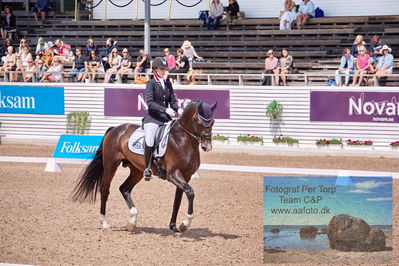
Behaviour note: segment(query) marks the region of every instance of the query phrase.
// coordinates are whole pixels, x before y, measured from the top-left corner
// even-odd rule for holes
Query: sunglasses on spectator
[[[273,53],[268,53],[268,55],[273,55]]]
[[[121,53],[129,53],[125,51],[124,51]]]
[[[40,65],[44,64],[41,62],[36,63],[39,65]]]
[[[170,53],[170,51],[164,51],[164,53]]]
[[[22,41],[19,43],[26,43],[26,41]]]

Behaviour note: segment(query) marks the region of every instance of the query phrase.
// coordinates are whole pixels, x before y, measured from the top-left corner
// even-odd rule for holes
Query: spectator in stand
[[[39,37],[38,40],[37,47],[36,45],[36,50],[35,54],[41,57],[42,56],[44,55],[46,50],[47,50],[48,46],[47,44],[42,37]]]
[[[355,75],[353,78],[352,86],[360,86],[363,81],[363,78],[364,74],[368,74],[371,69],[371,58],[369,54],[367,54],[367,50],[364,46],[359,48],[359,55],[357,56],[357,60],[355,60],[355,64],[356,70]]]
[[[106,41],[105,57],[103,57],[103,63],[104,67],[106,70],[110,67],[108,62],[109,57],[111,54],[113,49],[116,48],[117,48],[116,43],[116,41],[111,38],[108,38]]]
[[[106,72],[106,74],[104,78],[104,83],[112,83],[113,81],[112,77],[117,73],[121,65],[121,61],[122,57],[118,54],[118,52],[117,48],[114,48],[109,56],[108,63],[110,67]]]
[[[57,39],[54,44],[56,47],[56,49],[54,49],[54,57],[59,59],[61,62],[70,61],[70,55],[69,53],[71,48],[70,45],[64,44],[64,42],[58,39]]]
[[[168,72],[171,73],[187,73],[189,70],[189,60],[184,54],[184,53],[183,49],[180,48],[178,49],[177,50],[176,69],[172,69]],[[175,79],[176,81],[176,76],[172,76],[170,77],[174,83]]]
[[[7,38],[3,41],[3,45],[1,49],[1,57],[3,57],[7,55],[7,50],[9,46],[12,46],[13,48],[13,44],[11,39]]]
[[[381,52],[382,47],[386,44],[380,39],[379,35],[374,35],[372,38],[372,50],[370,54],[372,58],[371,60],[372,66],[373,64],[375,68],[379,60],[383,55],[382,50]]]
[[[346,74],[345,79],[344,85],[347,86],[349,85],[349,81],[350,77],[349,74],[353,74],[355,73],[355,69],[354,58],[351,54],[351,51],[347,48],[345,48],[342,53],[342,55],[340,65],[338,70],[336,70],[335,75],[336,73],[335,79],[337,87],[338,86],[342,85],[342,81],[340,76],[338,75],[341,74]]]
[[[37,71],[36,80],[34,81],[39,82],[40,82],[44,74],[48,69],[44,64],[42,60],[41,59],[37,59],[36,62],[36,73]]]
[[[279,60],[274,56],[274,52],[273,50],[269,50],[267,53],[267,57],[268,56],[265,60],[265,74],[275,74],[274,79],[274,85],[273,82],[273,78],[270,76],[265,76],[262,85],[273,85],[278,86],[279,82],[279,76],[277,76],[279,73],[279,68],[278,64]]]
[[[132,58],[129,54],[128,49],[124,48],[122,51],[121,67],[120,68],[118,71],[117,79],[118,83],[122,83],[123,77],[126,75],[131,74],[133,73],[132,68],[132,63],[133,59]]]
[[[171,70],[176,68],[176,60],[175,56],[174,56],[171,54],[169,49],[167,48],[166,47],[163,51],[164,57],[167,62],[168,66],[169,69]]]
[[[11,46],[10,45],[7,49],[7,54],[3,65],[0,69],[0,71],[15,71],[16,69],[17,57],[15,53],[13,51],[13,47]],[[11,74],[13,73],[9,73],[10,81],[13,82],[14,80],[14,75]],[[5,73],[4,75],[4,81],[7,81],[8,79],[7,75]]]
[[[62,66],[60,62],[59,58],[55,58],[52,60],[52,64],[48,70],[44,73],[40,82],[43,83],[53,82],[57,82],[61,81],[62,77]]]
[[[288,86],[287,83],[287,79],[286,74],[288,74],[292,71],[293,65],[293,58],[292,56],[288,54],[288,50],[284,48],[281,51],[281,56],[279,60],[280,71],[281,75],[281,79],[283,83],[283,86]]]
[[[21,39],[20,42],[20,44],[18,48],[18,51],[16,52],[18,57],[23,53],[24,53],[24,49],[26,48],[30,48],[29,47],[28,43],[26,39]]]
[[[32,55],[31,55],[29,47],[25,47],[24,46],[23,51],[20,55],[19,60],[17,60],[17,66],[16,71],[26,72],[26,68],[29,64],[29,61],[33,61]],[[17,73],[15,74],[16,78],[14,79],[18,80],[18,78],[16,77],[20,76],[21,73]],[[24,79],[25,75],[23,72],[23,77]]]
[[[7,38],[8,32],[8,31],[16,29],[16,19],[15,15],[12,14],[12,9],[8,6],[6,6],[4,10],[5,10],[5,14],[2,18],[1,16],[2,22],[1,32],[2,38],[3,40]]]
[[[227,30],[230,30],[231,26],[234,25],[234,20],[238,19],[237,15],[239,11],[239,6],[237,2],[237,0],[229,0],[229,4],[226,10],[227,26]]]
[[[35,5],[32,7],[31,12],[33,12],[34,16],[36,21],[38,21],[38,13],[42,14],[41,15],[41,21],[45,22],[47,12],[50,10],[51,5],[50,0],[37,0]]]
[[[78,46],[76,49],[76,55],[74,59],[72,64],[72,68],[70,72],[70,77],[71,81],[76,82],[80,82],[84,81],[86,77],[85,73],[84,73],[86,69],[85,66],[86,58],[83,54],[83,48]],[[77,72],[78,74],[78,75],[76,74]]]
[[[380,79],[388,74],[392,74],[393,69],[394,59],[393,55],[391,54],[392,50],[391,48],[386,45],[384,45],[381,50],[383,54],[383,56],[379,59],[377,67],[375,71],[376,73],[375,72],[374,86],[379,86],[378,82]]]
[[[97,55],[96,51],[92,50],[90,53],[89,57],[87,58],[86,65],[86,72],[88,73],[92,73],[91,81],[96,82],[96,73],[103,73],[104,71],[104,69],[100,66],[102,65],[101,60],[101,58]]]
[[[99,50],[97,46],[96,44],[95,46],[93,39],[89,39],[87,40],[86,49],[86,57],[89,57],[91,51],[95,51],[96,55],[99,55]]]
[[[213,0],[210,6],[209,15],[206,20],[206,22],[205,24],[209,31],[210,30],[215,30],[218,26],[218,25],[222,18],[222,16],[224,12],[224,8],[222,4],[221,4],[219,0]]]
[[[190,64],[189,68],[192,69],[192,62],[194,59],[194,57],[199,60],[203,60],[203,57],[198,56],[198,55],[195,50],[193,46],[192,46],[190,41],[186,40],[185,40],[181,48],[183,49],[184,53],[184,54],[189,60]]]
[[[35,76],[34,76],[36,72],[37,72],[36,67],[32,59],[28,61],[28,65],[25,69],[25,72],[23,74],[23,78],[24,82],[32,82],[34,80]]]
[[[365,44],[364,39],[362,35],[357,35],[354,42],[352,46],[351,53],[356,59],[359,54],[359,50],[362,48],[360,47],[365,47]]]
[[[315,17],[315,8],[313,2],[309,0],[303,0],[300,5],[297,17],[297,27],[298,29],[302,29],[309,19]]]
[[[284,12],[283,10],[280,14],[280,30],[291,30],[291,27],[292,23],[296,18],[296,14],[295,10],[296,8],[296,4],[294,1],[290,0],[285,0],[284,7]]]
[[[151,72],[151,62],[152,60],[151,55],[147,54],[145,50],[144,49],[140,49],[139,51],[139,55],[136,60],[136,66],[134,71],[134,75],[135,79],[137,77],[139,73],[146,73],[147,78],[148,80],[148,73]]]

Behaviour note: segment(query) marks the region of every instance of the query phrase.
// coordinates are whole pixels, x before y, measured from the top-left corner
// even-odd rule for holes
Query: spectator
[[[237,15],[239,11],[239,6],[237,2],[237,0],[229,0],[229,4],[226,10],[227,26],[227,30],[229,30],[234,23],[234,19],[235,20],[238,18]]]
[[[96,55],[99,55],[99,50],[97,46],[96,44],[95,46],[93,39],[89,39],[87,40],[86,49],[86,57],[89,57],[91,51],[95,51]]]
[[[352,46],[351,53],[356,59],[359,54],[359,51],[361,47],[365,47],[365,44],[364,39],[362,35],[357,35],[354,42]]]
[[[345,48],[342,53],[341,61],[339,69],[335,72],[336,75],[335,80],[338,87],[342,84],[341,76],[340,78],[339,74],[346,74],[345,78],[345,82],[344,85],[347,86],[349,85],[349,81],[350,77],[349,74],[354,74],[355,72],[354,58],[351,54],[351,51],[347,48]]]
[[[288,86],[286,80],[287,82],[287,79],[286,74],[290,73],[292,71],[293,63],[293,58],[292,56],[288,54],[288,50],[284,48],[281,51],[281,56],[279,60],[280,70],[281,75],[281,79],[283,83],[283,86]]]
[[[7,55],[7,48],[10,46],[14,47],[13,46],[13,44],[11,39],[7,38],[3,41],[3,45],[1,49],[1,57],[3,57]]]
[[[382,47],[386,44],[380,39],[379,35],[374,35],[372,38],[372,50],[370,54],[372,58],[371,61],[375,68],[379,60],[383,55],[382,50],[381,52]]]
[[[116,41],[111,38],[108,38],[106,41],[105,57],[103,59],[103,63],[104,67],[106,70],[110,67],[108,61],[109,57],[112,52],[113,49],[116,48],[117,48],[116,43]]]
[[[70,45],[64,44],[64,42],[58,39],[57,39],[54,44],[55,46],[54,53],[54,57],[55,57],[61,60],[61,62],[68,61],[69,61],[70,57],[69,52],[71,48]]]
[[[74,59],[72,64],[72,68],[70,72],[70,79],[74,82],[80,82],[84,81],[86,76],[84,73],[86,69],[85,66],[86,59],[84,55],[83,56],[83,51],[82,47],[77,47],[76,50],[76,55]],[[76,74],[77,72],[78,74],[78,75]]]
[[[179,48],[178,50],[177,48],[177,52],[176,69],[169,70],[169,73],[187,73],[189,70],[189,60],[184,54],[184,53],[183,49]],[[171,79],[175,80],[176,78],[176,76],[171,76]]]
[[[13,47],[11,46],[10,45],[7,49],[7,52],[3,66],[0,69],[0,71],[15,71],[16,69],[16,65],[17,59],[16,55],[13,51]],[[11,78],[9,79],[12,83],[14,80],[14,75],[10,72],[9,77]],[[7,79],[8,79],[6,74],[4,74],[4,80],[7,81]]]
[[[296,18],[296,12],[295,14],[296,5],[294,1],[290,0],[285,0],[284,7],[284,11],[281,12],[280,17],[280,30],[291,30],[291,27],[292,23]]]
[[[145,50],[144,52],[144,49],[140,49],[139,51],[139,55],[136,60],[136,66],[134,71],[134,75],[135,79],[137,77],[139,73],[146,73],[146,76],[148,76],[148,74],[151,70],[150,66],[152,60],[151,55],[147,54]]]
[[[209,31],[210,30],[215,30],[218,26],[218,25],[222,18],[222,16],[224,12],[224,8],[222,4],[221,4],[219,0],[212,0],[212,2],[210,6],[209,15],[206,20],[206,22],[205,24]]]
[[[381,50],[383,54],[383,56],[379,59],[377,67],[375,73],[374,85],[378,87],[378,81],[384,76],[388,74],[392,74],[393,68],[394,58],[392,54],[391,55],[392,49],[386,45],[384,45]]]
[[[91,79],[94,83],[96,80],[96,73],[103,73],[104,71],[104,69],[100,66],[102,65],[100,57],[97,55],[96,51],[92,50],[90,53],[90,55],[88,59],[87,57],[86,68],[86,72],[88,73],[92,73],[92,75]]]
[[[297,27],[298,29],[302,29],[309,19],[315,17],[315,10],[313,2],[309,0],[303,0],[300,5],[299,8],[297,19]]]
[[[274,86],[278,86],[279,82],[279,76],[277,76],[279,73],[278,61],[280,61],[274,56],[274,52],[273,50],[269,50],[267,53],[267,57],[268,56],[265,60],[265,74],[273,74],[273,72],[276,76],[274,78],[275,82]],[[262,84],[263,85],[273,85],[273,79],[271,76],[265,76],[263,81]]]
[[[34,76],[36,72],[37,72],[36,67],[32,59],[28,61],[28,66],[26,66],[25,71],[23,74],[23,78],[24,82],[32,82],[34,80],[35,76]]]
[[[24,50],[25,48],[29,48],[29,47],[28,43],[26,39],[21,39],[20,42],[17,53],[17,57],[19,57],[23,52],[24,54]]]
[[[42,14],[41,15],[41,19],[43,22],[45,21],[47,12],[49,11],[51,7],[50,0],[37,0],[35,5],[32,7],[31,12],[33,12],[34,16],[36,21],[38,21],[38,13]]]
[[[120,68],[118,71],[118,73],[117,77],[118,83],[122,83],[122,78],[123,80],[124,75],[132,74],[132,63],[133,59],[132,58],[129,54],[128,49],[124,48],[122,51],[121,67]]]
[[[38,40],[37,47],[36,45],[36,50],[35,54],[41,57],[42,56],[44,55],[46,50],[47,50],[48,46],[47,44],[42,37],[39,37]]]
[[[190,67],[192,70],[192,61],[194,60],[194,56],[197,59],[202,60],[203,58],[199,56],[198,55],[195,50],[193,46],[192,46],[190,41],[186,40],[185,40],[181,48],[183,49],[184,53],[184,54],[188,59],[190,63],[189,69]]]
[[[44,64],[42,60],[41,59],[37,59],[36,62],[36,70],[37,74],[35,82],[40,82],[44,74],[48,69]]]
[[[61,80],[62,76],[62,66],[60,63],[60,62],[59,58],[55,58],[52,60],[52,64],[48,70],[44,73],[40,82],[43,83],[54,82],[58,82]]]
[[[176,61],[175,57],[171,54],[169,49],[167,48],[166,47],[163,51],[164,57],[167,62],[169,70],[170,69],[171,71],[171,69],[175,69],[176,67]]]
[[[108,63],[110,67],[106,72],[105,78],[104,79],[104,83],[112,83],[113,81],[112,77],[117,73],[121,65],[121,61],[122,57],[118,54],[118,52],[117,48],[114,48],[111,53],[108,60]]]
[[[2,20],[2,24],[1,31],[2,39],[6,39],[8,34],[8,31],[16,29],[16,19],[15,15],[12,14],[12,9],[8,6],[6,6],[5,9],[5,15],[1,18]]]
[[[20,55],[19,60],[17,60],[17,66],[16,71],[26,72],[26,68],[29,64],[28,61],[33,61],[32,55],[31,55],[29,47],[25,47],[24,46],[23,51]],[[15,76],[17,77],[21,74],[17,72]],[[22,76],[24,77],[25,75],[23,74]],[[16,77],[15,79],[17,79]]]
[[[360,86],[363,80],[363,76],[368,73],[371,69],[371,59],[370,55],[366,53],[367,51],[365,47],[360,47],[359,52],[360,54],[357,56],[357,60],[355,60],[356,72],[354,77],[353,78],[352,86]]]

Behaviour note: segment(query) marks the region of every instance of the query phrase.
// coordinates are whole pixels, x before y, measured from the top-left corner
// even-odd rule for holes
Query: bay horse
[[[152,163],[152,171],[163,177],[176,186],[172,215],[170,220],[169,227],[174,232],[183,232],[188,229],[194,216],[193,211],[194,189],[188,184],[192,175],[199,169],[200,163],[199,145],[206,152],[213,150],[211,140],[214,121],[213,113],[218,102],[209,105],[200,101],[191,101],[178,119],[174,120],[170,130],[167,149],[163,158],[158,160],[158,164]],[[143,155],[132,153],[128,147],[128,139],[140,125],[130,124],[123,124],[116,127],[112,127],[107,130],[94,158],[80,177],[72,195],[73,201],[82,201],[89,198],[93,203],[99,190],[101,196],[100,221],[103,230],[110,227],[105,215],[106,211],[106,203],[108,198],[110,185],[118,167],[121,163],[130,168],[130,174],[119,189],[128,206],[130,215],[127,226],[128,230],[134,232],[137,222],[137,211],[131,197],[131,192],[135,185],[141,181],[145,167]],[[188,200],[188,209],[186,218],[177,229],[176,222],[178,211],[180,207],[183,191],[186,195]]]

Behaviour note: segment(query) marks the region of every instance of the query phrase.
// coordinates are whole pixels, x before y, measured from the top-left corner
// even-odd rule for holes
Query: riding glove
[[[178,112],[179,116],[182,115],[182,114],[184,110],[181,108],[179,108],[177,112]]]
[[[171,117],[174,117],[176,114],[176,112],[171,108],[166,108],[165,113]]]

